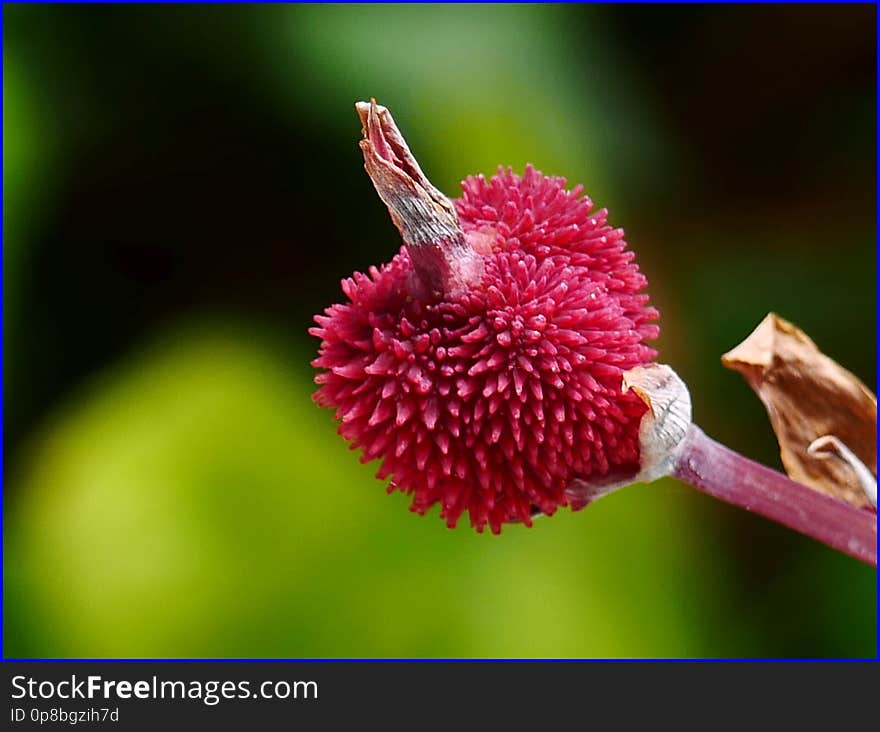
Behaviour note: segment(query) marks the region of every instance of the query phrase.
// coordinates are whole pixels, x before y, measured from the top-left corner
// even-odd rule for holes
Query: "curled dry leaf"
[[[837,459],[842,460],[852,468],[862,488],[870,503],[876,508],[877,502],[877,483],[876,478],[868,469],[861,460],[850,451],[847,446],[834,436],[829,435],[817,438],[808,447],[808,455],[826,459]]]
[[[876,428],[877,408],[876,397],[858,378],[821,352],[810,338],[798,328],[771,312],[744,341],[721,358],[725,366],[741,373],[765,405],[780,446],[782,461],[786,471],[792,479],[861,508],[868,508],[870,504],[856,471],[844,459],[824,459],[807,448],[819,437],[833,436],[847,447],[871,472],[876,480]]]

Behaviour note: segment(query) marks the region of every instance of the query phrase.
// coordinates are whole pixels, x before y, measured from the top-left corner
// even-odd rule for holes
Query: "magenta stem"
[[[793,481],[780,473],[746,458],[710,438],[695,425],[691,425],[679,452],[673,471],[675,477],[712,496],[775,521],[873,566],[877,566],[877,518],[875,512],[855,507]]]

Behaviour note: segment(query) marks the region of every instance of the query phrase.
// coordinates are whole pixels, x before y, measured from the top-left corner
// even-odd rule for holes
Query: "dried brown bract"
[[[876,480],[876,430],[877,404],[875,395],[855,376],[819,350],[815,344],[802,330],[771,312],[744,341],[721,358],[725,366],[741,373],[763,402],[780,446],[783,465],[792,479],[861,508],[869,508],[870,504],[856,470],[843,459],[825,459],[807,449],[817,438],[832,436],[845,445],[870,471]]]

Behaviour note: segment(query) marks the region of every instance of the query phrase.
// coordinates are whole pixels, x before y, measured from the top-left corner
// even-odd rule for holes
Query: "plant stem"
[[[672,473],[675,477],[712,496],[775,521],[873,566],[877,566],[877,513],[855,507],[791,480],[780,473],[746,458],[710,438],[695,425],[691,425],[680,448]]]

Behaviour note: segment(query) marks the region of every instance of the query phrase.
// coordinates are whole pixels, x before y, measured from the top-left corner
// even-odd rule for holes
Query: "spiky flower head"
[[[342,280],[346,301],[327,308],[309,332],[321,339],[315,402],[335,409],[341,435],[362,451],[362,461],[380,460],[379,479],[390,479],[389,489],[412,495],[412,510],[423,514],[436,503],[451,528],[467,510],[471,524],[481,532],[487,523],[496,534],[507,521],[530,523],[534,512],[549,514],[570,502],[566,490],[575,482],[597,485],[639,473],[639,423],[647,407],[633,392],[621,392],[622,372],[651,361],[657,353],[644,342],[658,337],[657,314],[643,291],[647,283],[626,246],[623,230],[610,227],[606,209],[595,211],[579,185],[568,191],[565,179],[546,176],[528,165],[522,177],[502,168],[488,181],[481,175],[464,180],[462,197],[451,202],[427,181],[386,109],[373,103],[356,105],[364,126],[364,165],[403,238],[403,246],[389,263]]]

